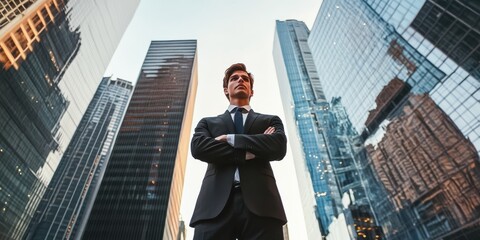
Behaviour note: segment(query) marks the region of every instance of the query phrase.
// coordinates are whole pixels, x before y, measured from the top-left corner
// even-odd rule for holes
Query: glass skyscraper
[[[300,190],[303,210],[309,239],[320,239],[326,232],[333,219],[337,214],[338,210],[336,206],[340,198],[327,151],[325,122],[328,117],[326,113],[328,106],[313,61],[307,42],[309,31],[304,23],[296,20],[278,21],[277,19],[273,51],[275,63],[286,119],[288,133],[291,137],[295,137],[297,141],[290,141]]]
[[[68,147],[65,152],[30,225],[27,239],[73,239],[77,237],[89,213],[89,205],[93,204],[95,193],[104,171],[117,133],[133,89],[132,83],[121,79],[113,80],[108,77],[102,80]]]
[[[8,0],[0,2],[0,216],[0,239],[22,239],[38,205],[93,95],[111,57],[139,2],[138,0],[123,2],[111,0],[93,2],[74,0]]]
[[[118,135],[99,190],[83,235],[83,239],[176,239],[180,223],[179,214],[187,156],[197,84],[196,40],[173,40],[171,41],[152,41],[141,69],[140,75]]]
[[[370,203],[366,197],[355,160],[355,146],[358,136],[351,123],[339,98],[333,99],[331,103],[327,103],[313,60],[307,41],[310,32],[303,22],[295,20],[276,21],[276,33],[274,43],[274,57],[287,123],[288,132],[291,137],[296,137],[297,141],[290,141],[294,158],[309,239],[319,239],[323,237],[327,239],[351,239],[359,237],[368,237],[374,239],[380,239],[382,235],[380,230],[371,221]]]
[[[480,234],[480,168],[479,163],[480,141],[480,80],[479,76],[480,66],[480,5],[475,1],[453,0],[402,1],[396,0],[366,0],[362,1],[344,0],[340,1],[324,0],[318,14],[308,40],[318,74],[327,99],[340,97],[347,114],[358,135],[358,141],[355,145],[356,164],[361,168],[360,177],[377,226],[381,226],[386,239],[473,239]]]

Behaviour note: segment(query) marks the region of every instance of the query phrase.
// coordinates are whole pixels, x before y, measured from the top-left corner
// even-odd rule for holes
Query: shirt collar
[[[247,109],[245,110],[249,111],[251,110],[251,106],[249,105],[245,105],[243,106],[239,106],[242,108]],[[229,105],[228,110],[230,113],[235,107],[239,107],[234,105]]]

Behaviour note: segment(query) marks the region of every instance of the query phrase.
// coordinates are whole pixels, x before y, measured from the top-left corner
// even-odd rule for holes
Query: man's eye
[[[235,81],[239,79],[239,77],[238,76],[234,76],[230,78],[230,81]]]

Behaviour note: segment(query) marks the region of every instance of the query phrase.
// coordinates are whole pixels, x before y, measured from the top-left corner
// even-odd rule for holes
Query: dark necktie
[[[232,110],[235,111],[234,118],[235,132],[238,134],[242,134],[244,133],[243,118],[242,112],[246,110],[243,108],[236,108]]]

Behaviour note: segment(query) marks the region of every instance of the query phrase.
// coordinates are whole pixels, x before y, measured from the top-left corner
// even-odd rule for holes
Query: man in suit
[[[286,138],[281,120],[276,116],[257,113],[252,110],[249,104],[253,93],[253,77],[242,63],[237,63],[229,67],[225,72],[223,83],[224,92],[230,103],[227,111],[219,116],[203,118],[196,127],[191,143],[191,149],[193,157],[209,164],[206,172],[191,221],[190,226],[195,228],[194,240],[215,239],[225,240],[234,239],[257,239],[278,240],[283,239],[282,227],[287,221],[270,163],[272,161],[283,159],[286,153]]]

